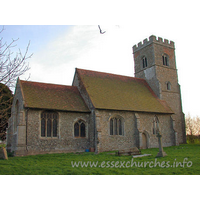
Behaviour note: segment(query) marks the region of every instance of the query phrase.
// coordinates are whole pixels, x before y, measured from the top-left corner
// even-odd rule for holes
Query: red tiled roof
[[[49,109],[67,111],[89,112],[89,110],[81,96],[76,86],[70,86],[58,85],[42,83],[26,81],[19,80],[22,90],[23,96],[25,103],[24,107],[34,108],[45,109]]]
[[[149,112],[162,113],[174,113],[165,101],[161,101],[155,94],[146,81],[143,79],[112,74],[108,73],[97,72],[88,70],[76,69],[76,71],[86,90],[89,95],[92,102],[95,108],[102,109],[120,110],[133,111]]]

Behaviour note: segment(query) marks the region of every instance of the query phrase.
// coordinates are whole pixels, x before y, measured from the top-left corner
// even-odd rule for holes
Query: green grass
[[[192,174],[196,175],[200,174],[200,144],[184,144],[184,145],[168,147],[164,148],[164,150],[168,156],[161,158],[155,158],[158,152],[158,148],[141,150],[143,154],[153,154],[149,157],[135,158],[132,160],[137,164],[146,163],[146,167],[142,167],[130,166],[132,157],[130,156],[118,156],[110,154],[112,152],[104,152],[97,155],[93,153],[85,153],[51,154],[39,155],[19,157],[11,157],[7,160],[0,160],[0,174],[19,175],[82,175],[86,174],[97,175],[103,174],[101,175],[122,175],[126,174],[128,175],[135,174],[139,175],[168,174]],[[105,160],[103,167],[76,167],[72,167],[71,162],[85,161],[86,162],[91,161],[98,162],[98,166]],[[184,167],[178,166],[176,167],[177,162],[183,163],[184,158],[187,158],[188,166],[192,165],[191,167],[187,167],[187,162]],[[155,166],[155,159],[161,164],[163,161],[165,167],[158,166],[160,165]],[[122,167],[121,164],[124,162],[125,163]],[[127,164],[128,168],[126,166],[126,162],[130,162]],[[113,167],[115,163],[117,167]],[[147,164],[149,163],[151,162],[151,165]],[[110,167],[107,167],[109,163]],[[118,160],[119,164],[116,163]],[[110,163],[106,162],[110,161]],[[111,162],[113,163],[111,166]],[[168,165],[166,164],[168,161]]]

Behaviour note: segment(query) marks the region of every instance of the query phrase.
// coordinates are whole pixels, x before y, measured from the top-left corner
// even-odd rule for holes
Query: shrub
[[[187,135],[187,143],[190,144],[200,144],[200,135]]]

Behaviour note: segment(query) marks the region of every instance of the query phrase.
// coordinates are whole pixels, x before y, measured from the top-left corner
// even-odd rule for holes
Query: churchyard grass
[[[36,155],[20,157],[11,157],[7,160],[0,159],[0,174],[17,175],[88,175],[135,175],[179,175],[187,174],[200,175],[200,144],[183,144],[179,146],[165,147],[164,150],[167,154],[167,156],[162,158],[155,158],[158,152],[158,148],[149,149],[141,150],[142,154],[151,154],[151,156],[144,157],[138,158],[132,158],[132,156],[119,156],[115,155],[115,152],[106,152],[100,153],[96,155],[90,152],[78,153],[69,153]],[[88,166],[81,167],[81,165],[84,161]],[[94,162],[94,164],[98,163],[97,167],[89,165]],[[78,165],[78,161],[80,166],[72,166],[76,161],[76,165]]]

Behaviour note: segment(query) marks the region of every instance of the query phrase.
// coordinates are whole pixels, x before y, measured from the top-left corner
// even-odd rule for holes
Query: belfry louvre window
[[[82,138],[86,137],[86,126],[84,121],[82,120],[77,121],[74,125],[74,137],[79,138],[79,137]]]
[[[117,117],[113,117],[115,118],[111,118],[110,121],[110,135],[123,135],[123,126],[122,119]]]
[[[169,66],[169,60],[167,55],[163,55],[162,57],[163,63],[163,65],[168,66]]]
[[[145,56],[142,58],[142,62],[143,68],[146,68],[147,66],[147,58]]]
[[[43,112],[41,115],[41,137],[57,137],[58,133],[58,113],[54,112]]]

